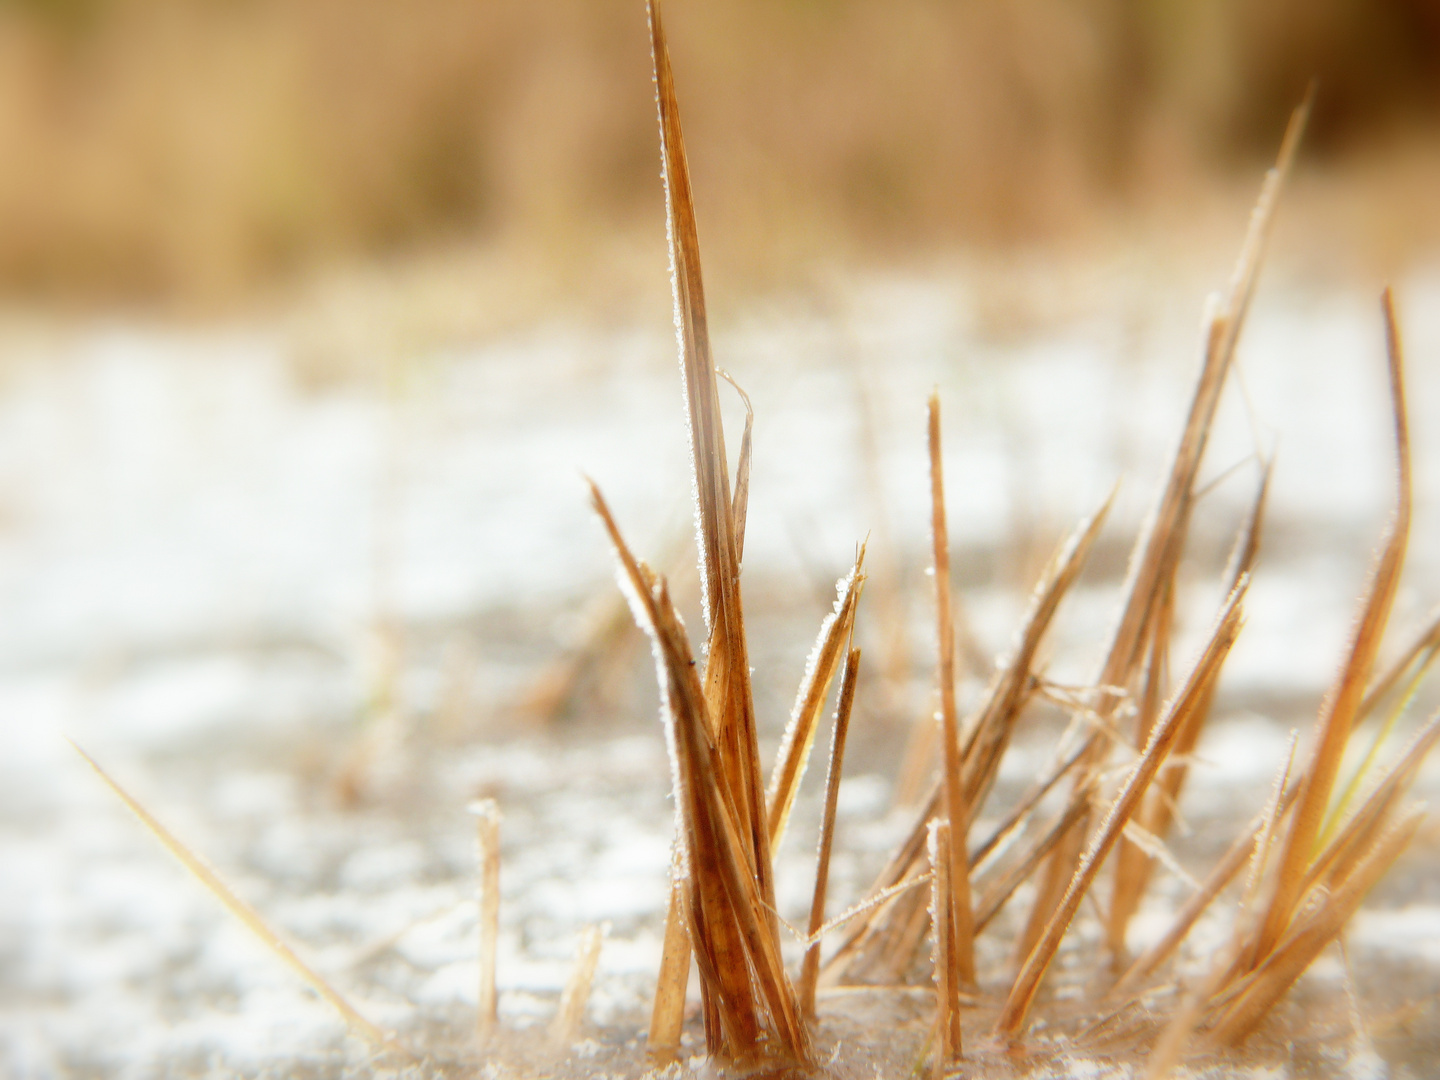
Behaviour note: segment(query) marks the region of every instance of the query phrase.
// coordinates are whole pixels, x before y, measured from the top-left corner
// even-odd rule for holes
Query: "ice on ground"
[[[462,734],[508,710],[573,630],[583,601],[613,588],[609,553],[586,502],[581,473],[598,481],[638,551],[658,554],[689,521],[687,454],[670,333],[556,326],[396,363],[391,380],[302,388],[281,333],[187,333],[114,327],[76,333],[42,363],[16,363],[0,392],[0,787],[0,1070],[17,1077],[255,1073],[280,1061],[346,1062],[340,1026],[141,832],[62,741],[69,734],[91,750],[377,1019],[392,1023],[475,1000],[472,797],[497,795],[505,811],[501,955],[501,1015],[544,1022],[567,975],[581,923],[611,920],[590,1016],[611,1020],[643,1006],[658,953],[673,811],[653,698],[635,706],[608,742],[570,732],[445,743],[451,679],[439,641],[470,641],[476,654]],[[1129,534],[1165,464],[1194,365],[1193,326],[1100,314],[1020,336],[986,329],[963,281],[876,279],[855,283],[831,318],[761,314],[719,334],[715,353],[756,401],[755,458],[746,549],[747,583],[810,582],[823,598],[863,537],[904,575],[925,566],[928,492],[921,415],[931,386],[942,392],[957,581],[982,649],[1005,648],[1038,555],[1125,478],[1109,537]],[[1205,470],[1215,479],[1259,449],[1277,454],[1267,546],[1225,690],[1237,702],[1196,751],[1198,796],[1246,818],[1262,804],[1293,723],[1305,730],[1337,660],[1392,498],[1380,313],[1370,297],[1287,284],[1261,290]],[[1398,619],[1413,626],[1440,594],[1440,269],[1403,282],[1417,484],[1413,552]],[[834,868],[835,905],[853,898],[903,823],[887,816],[889,781],[854,759],[841,798],[841,842],[856,856]],[[1106,630],[1116,575],[1096,572],[1062,613],[1052,678],[1087,678]],[[1433,908],[1420,904],[1361,914],[1352,941],[1440,964]],[[810,844],[793,838],[780,890],[788,918],[808,897]],[[1254,473],[1243,467],[1205,497],[1217,520],[1240,523]],[[1202,596],[1230,538],[1208,533],[1184,585]],[[377,760],[401,794],[361,792],[356,810],[335,793]],[[1003,783],[1029,776],[1048,748],[1023,744]],[[398,625],[405,642],[393,657],[381,645]],[[389,813],[385,798],[424,810]],[[796,636],[800,661],[814,628]]]

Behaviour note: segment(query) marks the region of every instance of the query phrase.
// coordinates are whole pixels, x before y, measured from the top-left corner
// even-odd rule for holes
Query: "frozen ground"
[[[114,325],[9,347],[0,402],[0,1072],[11,1077],[365,1074],[366,1050],[147,836],[62,740],[76,739],[201,854],[370,1016],[453,1060],[468,1060],[476,976],[471,798],[496,796],[505,812],[500,1009],[509,1030],[548,1023],[583,924],[609,924],[577,1074],[628,1070],[658,957],[671,820],[667,765],[642,649],[581,690],[565,718],[541,727],[521,707],[553,659],[582,638],[587,604],[614,591],[607,549],[583,497],[582,472],[599,482],[638,549],[660,556],[689,523],[687,462],[672,341],[664,331],[559,326],[392,363],[384,376],[303,386],[285,333],[183,335]],[[1057,536],[1125,477],[1107,548],[1066,611],[1050,674],[1078,682],[1093,669],[1128,537],[1164,464],[1189,388],[1200,299],[1139,278],[1112,282],[1120,303],[1024,329],[996,326],[962,280],[868,280],[808,314],[763,311],[720,330],[715,353],[756,402],[756,458],[745,560],[765,744],[773,747],[832,583],[868,533],[875,576],[862,611],[869,656],[886,647],[874,625],[887,596],[908,637],[913,683],[865,696],[842,799],[835,905],[857,897],[905,821],[888,810],[907,716],[926,709],[924,396],[938,384],[944,400],[952,528],[962,600],[982,650],[1003,649],[1029,579]],[[1258,809],[1292,724],[1306,728],[1339,654],[1392,494],[1379,306],[1369,294],[1280,282],[1262,287],[1206,471],[1221,480],[1207,500],[1191,582],[1201,608],[1253,485],[1252,449],[1277,452],[1267,547],[1221,703],[1185,805],[1196,834],[1181,853],[1202,873],[1231,825]],[[1349,934],[1360,1011],[1382,1056],[1422,1076],[1440,1014],[1423,1001],[1440,990],[1440,832],[1431,826]],[[1440,601],[1440,271],[1401,282],[1416,443],[1417,514],[1395,641]],[[781,906],[797,922],[809,895],[811,807],[782,853]],[[1023,742],[1009,778],[1019,783],[1053,730],[1041,725]],[[1379,1063],[1345,1035],[1332,1071]],[[1339,995],[1344,965],[1327,959],[1310,981]],[[1369,990],[1384,981],[1423,1007],[1396,1020],[1397,1003]],[[1440,789],[1440,761],[1420,785]]]

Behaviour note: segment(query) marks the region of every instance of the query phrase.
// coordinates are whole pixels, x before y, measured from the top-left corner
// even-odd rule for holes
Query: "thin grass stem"
[[[256,910],[234,893],[202,858],[186,846],[82,749],[72,741],[71,745],[110,789],[173,856],[242,923],[324,1000],[333,1007],[351,1029],[377,1050],[395,1053],[412,1060],[414,1055],[399,1042],[361,1014],[339,991],[304,961],[265,921]]]
[[[825,800],[817,861],[816,876],[808,927],[810,938],[804,957],[798,993],[802,1015],[808,1022],[815,1019],[815,995],[819,972],[820,942],[816,937],[824,924],[825,903],[845,745],[855,694],[861,650],[852,648],[849,652],[842,677],[839,701],[836,712],[826,780]]]
[[[501,818],[497,802],[488,799],[472,803],[469,810],[476,817],[479,876],[478,902],[479,954],[479,978],[477,1004],[477,1033],[482,1042],[489,1038],[498,1023],[498,1001],[496,975],[500,897],[499,891],[501,862],[500,837]]]

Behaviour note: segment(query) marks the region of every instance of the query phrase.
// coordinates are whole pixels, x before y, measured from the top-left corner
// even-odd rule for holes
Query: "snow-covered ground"
[[[612,1035],[644,1009],[657,960],[672,813],[651,685],[618,693],[543,731],[516,708],[547,663],[580,635],[586,603],[614,591],[609,554],[586,502],[583,475],[596,479],[639,551],[660,556],[689,522],[688,463],[672,340],[665,332],[553,324],[508,338],[395,361],[383,377],[304,386],[283,331],[185,333],[113,325],[68,333],[34,357],[12,347],[0,395],[0,1066],[6,1076],[336,1074],[366,1059],[336,1019],[147,836],[63,740],[88,750],[379,1022],[464,1048],[477,988],[471,798],[494,795],[505,812],[500,1014],[511,1027],[549,1021],[583,924],[610,924],[589,1018]],[[830,587],[862,538],[908,589],[917,680],[924,680],[925,396],[938,385],[944,404],[950,515],[963,603],[983,649],[1004,647],[1038,554],[1124,480],[1109,534],[1120,553],[1165,464],[1194,372],[1200,300],[1151,305],[1152,281],[1117,281],[1126,305],[1025,330],[998,329],[983,317],[964,278],[863,280],[817,315],[764,310],[717,330],[716,355],[755,401],[755,464],[744,565],[759,628],[775,642],[756,649],[770,746]],[[1247,817],[1260,805],[1291,725],[1305,726],[1337,661],[1393,491],[1380,307],[1369,294],[1282,282],[1261,288],[1206,466],[1219,483],[1206,500],[1193,590],[1203,598],[1253,489],[1255,448],[1276,458],[1266,550],[1214,728],[1195,771],[1194,812]],[[1440,602],[1440,270],[1400,282],[1415,442],[1416,519],[1394,642]],[[1378,895],[1351,935],[1355,950],[1427,962],[1440,992],[1440,836],[1431,828],[1402,866],[1408,886]],[[851,761],[833,890],[854,899],[903,822],[888,814],[895,752]],[[1050,673],[1064,683],[1091,674],[1116,584],[1114,565],[1093,574],[1069,605]],[[808,842],[792,840],[779,898],[796,919],[808,896]],[[1440,788],[1440,763],[1431,763],[1421,787]]]

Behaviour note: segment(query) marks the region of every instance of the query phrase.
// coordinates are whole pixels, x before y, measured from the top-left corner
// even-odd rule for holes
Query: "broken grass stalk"
[[[574,1044],[580,1036],[594,978],[598,966],[603,940],[608,927],[601,925],[589,925],[582,930],[573,968],[563,990],[557,1010],[548,1032],[552,1044],[564,1049]]]
[[[963,1051],[960,1017],[960,984],[962,976],[957,950],[956,929],[954,920],[955,902],[952,892],[952,868],[954,864],[950,851],[952,828],[950,822],[938,816],[929,824],[927,849],[932,870],[930,914],[933,942],[933,974],[936,991],[935,1029],[938,1033],[933,1073],[935,1080],[942,1080],[947,1069],[961,1059]]]
[[[783,736],[767,794],[767,818],[772,853],[779,848],[813,745],[820,717],[832,682],[846,654],[846,642],[852,638],[857,606],[865,581],[863,569],[866,548],[862,545],[850,573],[837,583],[837,597],[834,609],[822,624],[815,646],[810,655],[790,719]]]
[[[478,862],[480,871],[478,892],[479,974],[477,1001],[477,1033],[482,1042],[489,1038],[498,1023],[498,1003],[496,968],[498,949],[500,858],[500,811],[494,799],[473,802],[468,809],[476,817],[476,835]]]
[[[946,956],[954,966],[956,978],[968,986],[976,983],[973,918],[969,882],[969,865],[966,851],[970,812],[965,796],[955,690],[955,645],[951,603],[948,529],[946,518],[940,424],[940,404],[938,392],[932,392],[928,408],[928,442],[931,482],[932,538],[939,654],[937,669],[941,710],[942,764],[945,818],[949,823],[951,841],[944,845],[950,863],[944,893],[951,907],[949,917],[952,935]],[[949,1042],[942,1038],[942,1047],[948,1048]]]

